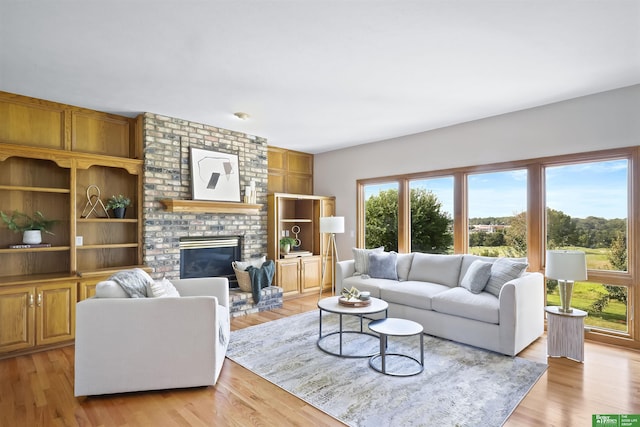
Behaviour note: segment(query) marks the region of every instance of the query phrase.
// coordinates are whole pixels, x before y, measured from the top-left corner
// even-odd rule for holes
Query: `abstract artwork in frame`
[[[194,148],[191,148],[191,176],[192,198],[196,200],[224,201],[237,202],[241,202],[238,155]]]

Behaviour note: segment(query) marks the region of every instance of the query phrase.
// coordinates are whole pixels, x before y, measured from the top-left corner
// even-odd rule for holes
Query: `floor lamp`
[[[332,288],[332,295],[335,295],[335,263],[338,262],[338,258],[335,238],[335,234],[340,233],[344,233],[344,217],[338,217],[333,216],[329,217],[320,217],[320,223],[319,230],[321,234],[329,234],[329,240],[328,240],[323,259],[323,264],[322,277],[320,289],[320,297],[321,297],[326,275],[329,255],[331,255],[334,262],[332,270],[331,282]]]

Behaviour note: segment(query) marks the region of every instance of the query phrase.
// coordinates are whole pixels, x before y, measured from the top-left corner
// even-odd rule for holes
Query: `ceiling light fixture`
[[[250,117],[249,114],[248,114],[244,112],[237,112],[233,115],[242,120],[245,120],[249,118]]]

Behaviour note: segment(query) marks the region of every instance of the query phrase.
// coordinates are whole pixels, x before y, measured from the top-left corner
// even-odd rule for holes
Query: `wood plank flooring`
[[[76,399],[73,395],[73,370],[74,348],[71,346],[29,355],[0,360],[0,427],[29,426],[301,426],[338,426],[342,424],[229,360],[225,361],[221,376],[215,387],[133,393]],[[548,359],[549,368],[507,421],[506,426],[590,426],[592,413],[640,414],[640,352],[596,343],[587,342],[585,349],[585,364],[563,359]],[[316,294],[286,301],[283,309],[232,319],[232,330],[238,329],[310,310],[316,309]],[[542,337],[519,355],[531,360],[546,362],[546,337]]]

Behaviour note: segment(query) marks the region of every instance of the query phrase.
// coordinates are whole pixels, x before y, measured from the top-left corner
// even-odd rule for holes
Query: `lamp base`
[[[559,311],[563,313],[572,313],[573,309],[570,307],[573,289],[574,281],[566,281],[558,280],[559,287],[560,303]]]

